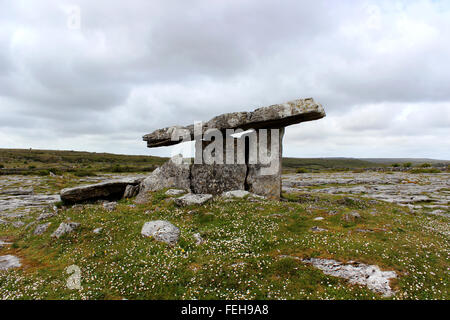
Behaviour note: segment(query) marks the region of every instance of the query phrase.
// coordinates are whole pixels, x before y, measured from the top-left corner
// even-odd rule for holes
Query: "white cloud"
[[[160,127],[208,119],[220,113],[245,110],[302,97],[313,97],[324,105],[328,115],[326,119],[287,128],[285,151],[288,156],[429,157],[449,159],[450,108],[450,46],[445,32],[450,29],[450,7],[445,2],[435,1],[285,1],[281,3],[266,0],[214,1],[106,1],[41,1],[21,0],[12,2],[0,1],[0,147],[55,148],[142,154],[170,154],[170,148],[147,150],[140,136]],[[80,29],[68,28],[67,6],[78,5],[81,10]]]

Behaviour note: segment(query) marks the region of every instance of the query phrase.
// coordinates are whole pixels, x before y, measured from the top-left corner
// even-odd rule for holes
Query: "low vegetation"
[[[152,171],[158,166],[165,162],[168,158],[164,158],[149,156],[138,156],[120,155],[104,153],[96,153],[72,151],[64,151],[12,149],[0,149],[0,169],[3,169],[0,174],[21,174],[26,175],[30,174],[43,176],[53,174],[71,173],[78,177],[89,176],[94,176],[98,173],[102,172],[111,173],[136,172],[147,172]]]
[[[314,257],[329,258],[344,262],[355,261],[378,265],[381,269],[394,271],[400,276],[390,284],[397,292],[391,299],[449,299],[448,255],[449,251],[448,224],[444,217],[412,213],[405,208],[383,202],[338,196],[316,195],[305,193],[285,195],[284,201],[217,200],[199,207],[178,208],[163,191],[150,194],[149,204],[134,204],[132,199],[121,200],[114,211],[107,211],[98,203],[59,208],[56,215],[42,222],[52,222],[48,231],[39,236],[33,234],[33,228],[16,228],[10,225],[0,225],[0,239],[14,244],[0,250],[1,255],[10,254],[20,257],[24,267],[0,273],[0,299],[252,299],[385,299],[365,287],[353,285],[342,279],[325,275],[319,270],[296,259]],[[140,231],[145,222],[159,219],[169,221],[181,229],[180,241],[172,247],[141,236]],[[81,223],[81,228],[56,240],[49,235],[66,219]],[[77,265],[81,272],[81,290],[68,290],[66,267]],[[352,220],[344,219],[345,214],[359,212],[360,218]],[[198,232],[206,242],[197,246],[194,236]],[[25,223],[33,222],[41,212],[33,212]],[[312,227],[320,227],[326,231],[314,232]],[[104,228],[97,234],[92,231],[97,228]],[[313,219],[323,217],[320,222]]]

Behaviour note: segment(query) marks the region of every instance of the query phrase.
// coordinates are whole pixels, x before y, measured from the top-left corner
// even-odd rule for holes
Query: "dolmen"
[[[206,122],[199,122],[186,126],[175,126],[159,129],[142,137],[149,148],[169,146],[184,142],[195,141],[195,156],[191,159],[184,158],[180,155],[176,155],[141,181],[125,184],[121,183],[117,188],[107,184],[116,196],[121,193],[126,194],[125,189],[131,189],[133,195],[137,193],[139,198],[151,191],[155,191],[167,188],[182,189],[194,194],[201,194],[220,195],[229,191],[242,190],[270,199],[277,200],[281,197],[282,145],[285,127],[303,122],[321,119],[326,115],[322,105],[317,103],[311,98],[306,98],[256,109],[252,112],[236,112],[219,115]],[[77,188],[67,189],[60,193],[63,202],[72,202],[81,201],[81,194],[91,194],[97,198],[101,198],[107,195],[112,196],[107,192],[98,192],[98,187],[105,188],[101,183],[96,186],[84,186],[84,193]]]

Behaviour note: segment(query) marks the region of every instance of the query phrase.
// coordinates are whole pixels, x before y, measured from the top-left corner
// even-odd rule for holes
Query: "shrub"
[[[297,168],[295,172],[298,173],[308,173],[309,171],[307,169],[303,168]]]
[[[404,163],[403,166],[404,168],[408,168],[412,167],[412,163],[410,162],[406,162],[408,163]]]
[[[423,168],[428,168],[432,166],[430,163],[424,163],[420,166]]]
[[[396,163],[392,164],[392,167],[396,167],[394,168],[400,167],[400,164]]]
[[[0,164],[0,169],[1,169],[5,168],[3,164]]]

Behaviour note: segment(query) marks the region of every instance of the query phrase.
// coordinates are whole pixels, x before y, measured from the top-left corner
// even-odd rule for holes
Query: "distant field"
[[[93,175],[97,172],[145,172],[152,171],[167,160],[166,158],[155,157],[151,156],[143,156],[121,155],[105,153],[96,153],[73,151],[60,151],[42,150],[20,149],[0,149],[0,167],[4,173],[33,174],[47,175],[51,172],[57,174],[64,172],[70,172],[80,176],[87,175]]]
[[[357,159],[345,158],[283,158],[283,168],[286,170],[303,168],[307,170],[311,170],[318,171],[326,169],[353,169],[364,168],[385,167],[385,164],[380,164],[361,160]]]
[[[106,153],[97,153],[74,151],[63,151],[20,149],[0,149],[0,174],[28,174],[39,175],[60,174],[66,172],[72,173],[78,176],[88,176],[103,172],[150,172],[165,162],[167,158],[147,156],[122,155]],[[304,170],[304,172],[354,170],[368,168],[379,168],[388,167],[394,164],[401,166],[409,162],[412,167],[420,167],[424,162],[434,166],[441,164],[448,165],[448,161],[425,159],[369,159],[339,158],[283,158],[283,170],[288,171],[295,171]]]

